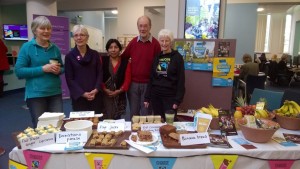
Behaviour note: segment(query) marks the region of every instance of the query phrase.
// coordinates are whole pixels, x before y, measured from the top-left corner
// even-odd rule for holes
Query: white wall
[[[155,9],[159,12],[154,14],[154,13],[149,12],[149,10],[147,9],[145,9],[144,14],[148,16],[149,16],[149,17],[152,21],[153,23],[151,28],[151,32],[152,36],[154,36],[156,39],[158,36],[158,34],[161,29],[165,28],[165,9],[164,7],[162,8]]]
[[[102,10],[113,9],[117,8],[119,13],[118,15],[117,32],[117,36],[121,36],[125,34],[138,34],[136,23],[137,19],[141,16],[144,15],[144,7],[157,6],[165,6],[165,0],[150,0],[152,1],[146,0],[114,0],[110,1],[104,0],[92,0],[84,1],[84,3],[80,0],[73,0],[71,6],[69,1],[58,1],[57,4],[58,10],[62,11],[75,10]]]

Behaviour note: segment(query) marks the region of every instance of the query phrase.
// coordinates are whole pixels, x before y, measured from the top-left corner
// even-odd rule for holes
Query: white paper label
[[[47,134],[34,137],[25,138],[20,140],[21,148],[24,149],[30,149],[34,148],[48,145],[56,143],[55,142],[55,135],[54,133],[51,133]]]
[[[70,112],[70,116],[68,117],[73,118],[81,118],[90,117],[94,117],[95,113],[94,111],[80,111],[76,112]]]
[[[209,136],[207,132],[203,132],[205,133],[198,133],[184,134],[180,134],[180,140],[181,146],[193,145],[202,144],[210,143],[210,141]]]
[[[64,132],[60,132],[56,133],[56,143],[61,144],[63,144],[69,142],[87,142],[88,138],[87,137],[87,131],[66,131]]]
[[[125,123],[109,123],[102,122],[98,123],[98,126],[97,131],[100,132],[106,131],[108,132],[113,131],[117,131],[115,132],[122,130],[120,131],[124,131],[125,129]]]
[[[144,131],[150,131],[154,133],[159,133],[159,128],[164,125],[166,125],[164,123],[160,123],[158,124],[141,124],[141,130]]]

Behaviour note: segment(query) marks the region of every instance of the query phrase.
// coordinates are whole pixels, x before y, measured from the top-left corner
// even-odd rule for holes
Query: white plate
[[[138,134],[131,134],[129,138],[130,141],[140,145],[150,145],[157,142],[158,140],[158,136],[152,134],[152,141],[151,142],[147,142],[139,141],[138,135],[137,137],[138,138],[136,142],[135,142],[131,139],[132,135],[136,135]]]

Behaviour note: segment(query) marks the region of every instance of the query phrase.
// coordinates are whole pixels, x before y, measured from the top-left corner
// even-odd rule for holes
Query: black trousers
[[[80,97],[80,98],[76,100],[72,99],[72,107],[73,111],[95,111],[95,114],[100,114],[102,110],[103,104],[102,99],[102,95],[99,93],[97,93],[94,100],[90,101],[89,102],[86,98]]]
[[[174,99],[174,97],[166,97],[158,96],[154,94],[151,94],[151,98],[150,101],[153,111],[154,115],[161,115],[161,116],[165,121],[165,112],[168,110],[174,110],[175,112],[175,122],[176,120],[177,110],[173,109]]]

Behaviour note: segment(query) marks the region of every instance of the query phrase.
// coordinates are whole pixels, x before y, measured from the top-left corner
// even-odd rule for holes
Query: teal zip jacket
[[[50,46],[46,49],[37,44],[35,37],[31,41],[24,43],[20,50],[15,67],[15,72],[17,77],[21,79],[26,79],[25,90],[25,100],[28,98],[32,98],[52,96],[62,93],[60,76],[51,73],[47,73],[43,71],[42,66],[48,64],[50,59],[54,59],[58,61],[61,65],[61,73],[65,72],[64,71],[63,64],[60,51],[58,47],[54,44],[50,42]]]

